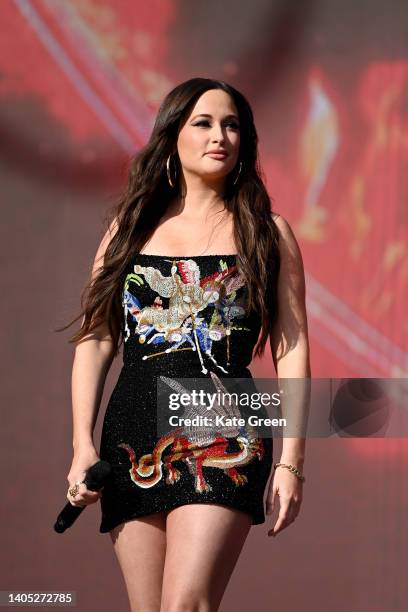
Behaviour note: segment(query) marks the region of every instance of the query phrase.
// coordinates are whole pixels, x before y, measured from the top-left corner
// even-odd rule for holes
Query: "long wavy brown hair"
[[[178,134],[191,112],[198,98],[208,90],[221,89],[231,96],[237,108],[240,124],[240,146],[237,166],[225,177],[224,207],[233,214],[233,234],[237,252],[236,265],[246,281],[248,290],[248,309],[256,311],[261,318],[261,332],[254,352],[254,356],[262,356],[270,333],[278,314],[277,284],[280,265],[278,229],[272,217],[271,200],[264,185],[258,154],[258,137],[251,108],[244,95],[224,81],[205,78],[192,78],[180,84],[168,93],[160,106],[150,138],[147,144],[131,158],[127,184],[118,201],[108,212],[106,219],[109,226],[115,222],[116,230],[105,251],[103,262],[96,275],[90,275],[81,295],[81,313],[67,325],[55,331],[62,331],[82,317],[81,329],[68,341],[77,343],[102,324],[107,324],[114,346],[116,356],[123,341],[123,321],[122,294],[126,268],[133,255],[140,252],[154,233],[170,202],[181,195],[180,182],[171,187],[167,178],[166,161],[170,154],[178,178],[182,172],[177,150]],[[242,167],[235,185],[240,160]]]

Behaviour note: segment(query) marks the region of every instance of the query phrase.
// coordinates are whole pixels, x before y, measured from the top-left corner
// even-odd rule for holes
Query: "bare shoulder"
[[[272,217],[278,229],[279,234],[280,250],[281,257],[295,258],[301,265],[302,261],[301,251],[293,230],[289,222],[280,214],[276,213],[272,213]]]
[[[93,264],[92,276],[94,277],[99,269],[103,264],[104,255],[107,248],[110,242],[116,233],[118,228],[118,222],[116,216],[110,223],[108,228],[102,238],[97,249]]]
[[[116,216],[110,223],[99,245],[98,250],[98,255],[104,254],[105,251],[108,245],[116,233],[118,228],[118,222]]]
[[[110,223],[107,230],[106,231],[101,242],[101,246],[102,245],[106,248],[106,247],[112,239],[116,233],[118,228],[118,222],[117,217],[114,217],[114,218]]]
[[[272,212],[272,217],[275,223],[278,228],[280,236],[287,237],[291,234],[294,235],[291,227],[289,223],[286,218],[284,218],[281,214]]]

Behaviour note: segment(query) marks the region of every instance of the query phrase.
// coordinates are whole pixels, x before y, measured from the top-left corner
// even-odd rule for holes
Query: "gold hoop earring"
[[[237,182],[241,172],[242,166],[242,161],[240,161],[238,174],[237,175],[233,182],[233,184],[234,186]]]
[[[166,166],[167,171],[167,175],[168,181],[171,187],[174,188],[175,186],[171,178],[170,167],[170,162],[171,154],[170,154],[167,159]]]

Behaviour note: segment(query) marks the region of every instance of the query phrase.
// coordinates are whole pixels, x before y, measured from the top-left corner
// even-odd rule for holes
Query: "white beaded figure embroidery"
[[[243,301],[237,298],[237,290],[245,284],[235,265],[230,267],[220,258],[218,271],[202,279],[198,263],[193,259],[171,259],[172,266],[170,276],[163,276],[161,271],[152,266],[134,265],[133,272],[128,274],[125,279],[122,304],[124,308],[125,328],[124,342],[128,341],[131,334],[128,323],[128,314],[136,323],[134,333],[138,335],[140,344],[171,344],[165,350],[142,356],[144,360],[180,350],[191,350],[196,352],[200,361],[202,373],[206,374],[208,370],[204,364],[203,353],[208,356],[217,368],[228,374],[226,369],[217,362],[212,352],[212,343],[227,338],[227,361],[225,365],[230,366],[230,337],[233,330],[250,330],[247,328],[234,325],[234,320],[243,317],[246,313]],[[157,295],[151,305],[142,305],[137,297],[130,290],[131,283],[141,286],[146,282]],[[208,307],[212,307],[212,313],[206,317],[200,315]],[[164,307],[162,298],[168,298],[168,307]]]

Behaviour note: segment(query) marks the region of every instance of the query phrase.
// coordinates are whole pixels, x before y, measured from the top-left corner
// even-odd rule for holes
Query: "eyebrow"
[[[212,115],[210,114],[199,114],[192,118],[192,120],[193,120],[199,116],[212,118]],[[234,114],[230,114],[223,118],[226,119],[233,118],[239,121],[239,118]]]

